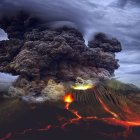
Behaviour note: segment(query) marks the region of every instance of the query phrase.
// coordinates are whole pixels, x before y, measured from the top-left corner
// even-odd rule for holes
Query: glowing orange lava
[[[97,98],[102,106],[106,112],[110,113],[113,117],[119,119],[119,116],[115,113],[111,111],[101,99],[102,98],[98,98],[100,97],[96,95]]]
[[[66,107],[64,107],[68,110],[69,110],[69,106],[74,100],[73,94],[71,93],[67,93],[64,97],[64,102],[66,103]]]
[[[102,106],[104,110],[112,115],[112,118],[109,118],[110,121],[108,122],[108,118],[101,118],[101,120],[106,121],[108,123],[114,124],[121,125],[126,127],[133,126],[131,127],[136,126],[140,126],[140,121],[129,121],[125,120],[127,121],[120,120],[119,116],[114,112],[111,111],[103,101],[97,94],[96,96],[98,100]],[[130,111],[129,112],[130,114]]]
[[[85,119],[87,120],[92,119],[99,120],[97,119],[104,121],[108,123],[119,125],[126,126],[124,127],[135,126],[140,126],[140,121],[126,121],[120,120],[119,114],[118,116],[115,112],[114,112],[110,110],[103,100],[97,95],[96,96],[97,99],[105,111],[112,115],[112,118],[97,118],[96,116],[90,117],[83,117],[80,115],[79,115],[78,111],[74,110],[71,110],[69,107],[72,102],[74,102],[74,98],[72,93],[67,93],[64,98],[64,102],[66,102],[66,104],[65,108],[74,114],[77,118],[73,120],[75,121],[81,119]]]
[[[115,112],[114,112],[110,110],[103,100],[97,95],[96,96],[97,99],[105,111],[112,115],[112,118],[97,118],[96,116],[90,117],[83,117],[80,115],[79,115],[78,111],[74,110],[71,110],[69,107],[72,102],[74,102],[74,97],[72,93],[67,93],[64,97],[64,102],[66,103],[65,108],[74,114],[77,118],[74,119],[74,121],[81,119],[85,119],[87,120],[92,119],[99,120],[97,119],[104,121],[108,123],[120,125],[127,127],[132,126],[140,126],[140,121],[126,121],[120,120],[119,114],[118,116]]]
[[[72,103],[74,101],[74,97],[73,97],[72,93],[67,93],[64,97],[64,102],[68,103]]]
[[[66,104],[65,108],[70,111],[77,116],[78,119],[82,118],[78,113],[78,111],[72,110],[69,109],[70,104],[74,101],[74,98],[72,93],[67,93],[64,97],[64,102],[66,102]]]
[[[70,108],[71,103],[73,103],[75,101],[73,93],[66,93],[64,97],[64,102],[66,103],[65,105],[65,109],[69,111],[75,115],[75,117],[70,119],[65,120],[67,121],[59,120],[61,125],[55,125],[49,124],[46,126],[42,128],[37,129],[37,131],[48,131],[48,130],[56,128],[56,129],[59,128],[65,129],[67,125],[72,124],[76,124],[80,123],[81,120],[86,122],[87,121],[101,121],[114,126],[120,126],[125,127],[125,131],[118,133],[127,139],[130,134],[134,132],[130,131],[132,130],[132,127],[139,126],[140,126],[140,120],[137,116],[138,120],[133,120],[133,121],[130,119],[127,120],[127,118],[125,121],[120,119],[119,115],[112,111],[110,109],[104,101],[99,95],[96,95],[96,97],[98,101],[102,107],[107,113],[111,114],[111,117],[103,118],[98,118],[97,116],[93,116],[83,117],[77,112],[79,111]],[[28,129],[26,129],[21,132],[12,132],[7,134],[2,138],[0,138],[0,140],[7,140],[13,136],[17,134],[24,134],[22,135],[32,132],[30,131],[34,132],[34,130],[30,128]],[[133,114],[133,112],[134,111],[129,110],[129,107],[125,112],[129,114],[132,114],[132,116],[135,116],[137,114]],[[114,136],[110,134],[110,137],[114,137]],[[90,122],[93,123],[95,122]],[[117,133],[116,136],[117,138]]]

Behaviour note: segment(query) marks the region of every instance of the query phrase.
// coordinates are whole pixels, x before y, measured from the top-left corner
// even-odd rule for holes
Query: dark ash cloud
[[[99,33],[94,36],[88,43],[88,48],[85,44],[85,41],[81,32],[77,29],[65,26],[54,28],[46,26],[46,21],[43,21],[39,18],[33,17],[29,14],[25,12],[19,12],[16,16],[9,18],[2,18],[1,21],[0,26],[7,32],[9,40],[0,42],[0,63],[0,72],[6,72],[14,74],[18,74],[22,77],[38,78],[42,79],[46,77],[52,76],[59,80],[73,80],[77,77],[82,77],[87,79],[92,78],[107,79],[114,75],[114,71],[119,67],[117,58],[115,60],[115,53],[121,51],[121,43],[117,39],[108,37],[105,33]]]
[[[126,65],[130,66],[134,63],[137,63],[137,67],[139,68],[138,59],[136,59],[140,52],[140,35],[139,37],[140,31],[140,1],[138,0],[104,0],[100,1],[94,0],[86,0],[88,1],[82,0],[73,0],[69,1],[59,0],[59,3],[57,0],[51,1],[53,0],[13,0],[15,1],[9,0],[1,0],[0,3],[0,15],[2,15],[6,13],[9,15],[9,14],[13,14],[19,10],[25,10],[25,9],[33,12],[33,13],[41,16],[47,20],[55,22],[56,21],[69,21],[75,24],[82,32],[87,40],[91,37],[90,36],[96,32],[104,32],[108,34],[116,37],[121,41],[125,54],[124,53],[120,54],[117,56],[120,60],[122,67],[118,70],[117,75],[117,77],[120,72],[125,76],[126,68],[127,70]],[[133,67],[129,67],[129,71],[133,71]],[[123,55],[127,56],[127,58],[124,58]],[[131,54],[130,51],[134,51]],[[124,69],[122,68],[123,66],[124,64]],[[136,77],[140,77],[140,74],[139,76]],[[129,78],[128,75],[127,78]],[[131,78],[132,80],[132,75]]]

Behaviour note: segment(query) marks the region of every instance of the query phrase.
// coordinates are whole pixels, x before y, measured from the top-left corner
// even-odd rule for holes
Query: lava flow
[[[20,136],[31,134],[41,132],[39,133],[45,132],[46,134],[49,130],[50,132],[52,131],[56,129],[56,130],[60,129],[63,131],[65,128],[67,131],[67,126],[72,124],[76,126],[78,124],[80,127],[80,123],[83,128],[85,126],[82,126],[82,125],[84,121],[86,125],[87,121],[88,123],[89,121],[92,126],[97,120],[97,122],[99,121],[103,122],[101,124],[106,126],[108,123],[110,128],[110,125],[115,127],[116,126],[123,126],[121,127],[126,129],[117,133],[117,132],[113,134],[111,133],[108,134],[109,137],[113,138],[118,136],[119,135],[126,138],[127,140],[128,136],[133,136],[132,129],[130,129],[134,127],[135,126],[140,126],[140,121],[127,121],[122,120],[119,118],[119,114],[117,114],[114,112],[110,110],[110,109],[102,99],[99,95],[96,95],[96,97],[101,106],[104,110],[106,113],[110,113],[113,116],[109,118],[100,118],[95,116],[81,117],[83,116],[79,114],[77,110],[71,109],[70,106],[75,100],[73,93],[66,93],[64,97],[64,102],[66,103],[65,108],[67,110],[76,116],[75,117],[75,118],[60,120],[59,119],[60,124],[47,124],[47,125],[42,127],[42,128],[33,129],[33,128],[22,130],[24,131],[17,132],[19,131],[13,132],[11,132],[7,134],[2,138],[0,138],[0,140],[8,140],[13,137],[19,135],[17,136],[22,135]],[[140,139],[136,139],[134,140],[138,140]],[[100,133],[100,129],[99,132],[97,133]],[[130,111],[129,112],[130,114]],[[95,126],[96,128],[96,125]],[[85,128],[86,130],[86,127]],[[102,134],[102,131],[101,132]]]
[[[128,127],[132,126],[130,127],[136,126],[140,126],[140,122],[139,115],[137,115],[137,116],[138,120],[133,121],[135,120],[131,121],[125,120],[125,121],[120,119],[119,115],[114,112],[110,110],[103,100],[97,95],[96,96],[96,97],[103,109],[108,113],[112,115],[112,119],[110,120],[113,120],[107,123],[109,123],[116,124],[117,122],[117,124],[123,126]],[[127,107],[127,113],[128,111],[129,110],[129,114],[132,114],[134,117],[136,114],[132,112],[128,109]],[[107,121],[107,118],[103,119]],[[124,108],[124,113],[126,111]]]
[[[110,110],[100,97],[97,94],[96,97],[97,99],[104,110],[108,113],[112,115],[112,117],[110,118],[98,118],[95,116],[87,117],[83,117],[77,113],[79,112],[75,110],[71,110],[69,107],[72,102],[74,102],[74,97],[72,93],[69,93],[64,96],[64,101],[66,104],[65,108],[69,111],[73,113],[77,118],[73,119],[76,120],[82,119],[89,120],[100,120],[105,122],[109,124],[118,125],[123,126],[129,128],[129,127],[140,126],[140,121],[127,121],[127,120],[125,121],[120,119],[119,115],[118,115],[114,112]]]
[[[63,129],[66,125],[79,122],[79,124],[81,119],[87,121],[91,121],[89,120],[93,121],[96,120],[94,121],[99,121],[106,122],[108,124],[116,126],[121,126],[127,129],[121,134],[125,137],[128,138],[128,137],[132,132],[132,127],[136,126],[140,126],[140,121],[124,121],[120,119],[119,115],[118,115],[114,112],[110,110],[103,100],[97,95],[96,96],[97,99],[102,107],[105,111],[106,112],[112,115],[112,117],[110,118],[99,118],[95,116],[87,117],[82,117],[82,116],[78,114],[78,111],[72,110],[69,108],[70,104],[74,101],[74,98],[72,93],[67,93],[69,94],[66,94],[64,98],[64,102],[66,102],[66,104],[65,108],[69,111],[73,113],[77,118],[72,119],[67,122],[66,123],[62,125],[62,127]]]
[[[114,118],[119,119],[119,116],[115,113],[111,111],[101,99],[97,94],[96,96],[97,98],[100,103],[105,111],[111,114]]]
[[[78,112],[74,110],[70,110],[69,108],[70,104],[74,101],[74,98],[72,93],[69,93],[65,95],[64,98],[64,102],[66,102],[66,104],[65,108],[70,111],[78,117],[76,118],[80,118],[78,119],[82,118],[78,113]]]

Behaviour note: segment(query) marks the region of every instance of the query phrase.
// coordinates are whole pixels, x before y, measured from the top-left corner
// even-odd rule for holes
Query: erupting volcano
[[[140,91],[137,87],[119,82],[119,81],[110,78],[114,75],[114,71],[119,68],[118,60],[115,57],[115,53],[119,52],[122,50],[120,42],[116,38],[112,38],[103,33],[96,33],[86,45],[83,35],[77,28],[66,26],[54,28],[45,20],[36,16],[31,15],[27,12],[19,12],[17,15],[13,16],[4,17],[0,19],[0,26],[8,35],[8,40],[0,41],[0,72],[9,73],[13,75],[19,75],[15,82],[11,85],[7,92],[2,93],[0,99],[1,101],[0,106],[0,140],[32,140],[54,140],[58,139],[65,140],[76,140],[80,139],[97,140],[140,140],[140,108],[139,95]]]

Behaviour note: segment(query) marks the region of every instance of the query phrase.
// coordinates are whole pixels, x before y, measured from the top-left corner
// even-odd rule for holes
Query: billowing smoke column
[[[106,79],[110,77],[114,74],[114,70],[119,67],[118,62],[115,58],[115,52],[121,51],[121,44],[117,39],[108,37],[102,33],[98,33],[88,42],[88,46],[85,45],[85,41],[81,32],[77,29],[70,27],[65,26],[57,28],[50,28],[47,26],[47,22],[40,19],[36,17],[31,16],[25,12],[21,12],[16,16],[9,18],[3,17],[0,22],[0,27],[5,30],[8,35],[9,40],[4,41],[0,41],[0,71],[3,72],[11,73],[15,75],[20,75],[20,79],[24,78],[27,81],[42,81],[44,82],[50,79],[54,79],[58,81],[74,81],[77,77],[81,77],[84,79],[89,79],[93,78]]]
[[[94,77],[103,77],[107,76],[108,77],[113,74],[114,70],[118,68],[118,64],[116,59],[114,53],[121,51],[121,45],[118,40],[113,38],[109,39],[105,34],[101,33],[96,34],[93,40],[89,41],[89,47],[86,46],[82,35],[77,29],[66,27],[59,28],[54,30],[55,29],[50,29],[46,27],[44,22],[35,17],[31,17],[26,13],[22,12],[15,17],[9,18],[4,18],[0,20],[1,28],[5,30],[8,34],[9,40],[0,42],[0,51],[1,55],[0,62],[1,60],[0,69],[2,71],[21,75],[23,74],[33,76],[38,76],[42,77],[42,75],[52,75],[58,78],[61,77],[61,79],[75,79],[78,75],[87,78]]]

